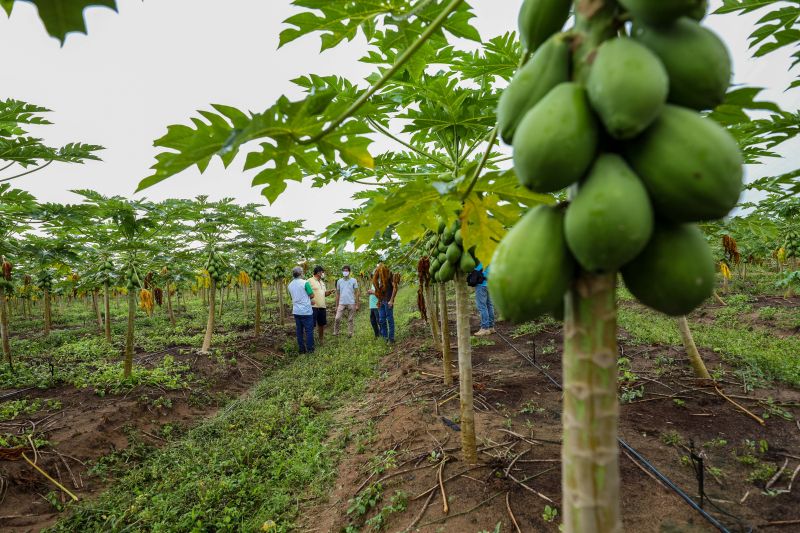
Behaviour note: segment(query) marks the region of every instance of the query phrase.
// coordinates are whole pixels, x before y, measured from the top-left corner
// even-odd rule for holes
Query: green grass
[[[96,500],[76,506],[72,515],[53,527],[52,531],[256,531],[264,526],[271,531],[290,531],[299,512],[298,499],[323,496],[334,480],[338,456],[351,435],[346,427],[336,439],[329,437],[335,425],[334,411],[345,402],[363,392],[366,382],[377,375],[378,363],[388,349],[382,341],[373,338],[364,312],[360,315],[355,339],[331,342],[314,354],[298,356],[262,380],[247,398],[230,403],[220,414],[192,430],[163,450],[154,453],[129,471]],[[398,301],[397,315],[398,337],[406,333],[411,314],[411,291],[404,291]]]
[[[735,366],[744,367],[759,376],[768,379],[781,381],[800,388],[800,337],[780,338],[768,329],[759,327],[743,327],[735,316],[743,309],[749,308],[748,304],[740,302],[725,309],[714,323],[710,324],[695,322],[689,319],[696,345],[716,351],[723,360]],[[681,346],[682,342],[675,319],[638,306],[620,306],[618,319],[620,327],[624,328],[632,337],[635,342],[647,344],[652,343]]]

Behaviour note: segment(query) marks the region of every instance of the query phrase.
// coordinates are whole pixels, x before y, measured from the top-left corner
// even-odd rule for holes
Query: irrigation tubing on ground
[[[685,492],[660,471],[635,449],[622,439],[618,437],[617,439],[620,445],[643,467],[653,474],[665,486],[670,489],[683,499],[687,504],[695,510],[712,525],[723,533],[730,533],[730,530],[718,520],[703,509]],[[527,361],[541,373],[560,390],[563,390],[563,385],[554,378],[542,367],[512,344],[504,335],[497,333],[500,338],[511,348]],[[754,530],[751,526],[745,527],[743,521],[737,517],[725,511],[714,505],[719,511],[732,518],[738,522],[748,533]]]

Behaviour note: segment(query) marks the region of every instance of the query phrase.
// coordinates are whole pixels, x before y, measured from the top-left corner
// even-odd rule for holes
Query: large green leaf
[[[95,6],[112,8],[115,12],[117,8],[115,0],[15,0],[19,1],[26,1],[32,3],[37,7],[39,15],[49,35],[56,38],[63,44],[69,32],[87,33],[84,17],[84,9]],[[2,6],[10,16],[13,6],[13,0],[4,0]]]

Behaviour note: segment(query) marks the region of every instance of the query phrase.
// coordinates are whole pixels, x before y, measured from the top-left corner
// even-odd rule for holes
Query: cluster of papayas
[[[474,256],[473,250],[464,251],[459,219],[448,226],[446,222],[440,221],[437,232],[428,243],[427,253],[430,258],[429,267],[429,272],[431,279],[437,282],[444,282],[451,281],[459,270],[463,273],[468,273],[475,269],[477,262]]]
[[[39,274],[37,280],[37,284],[41,289],[45,290],[51,290],[53,285],[53,279],[52,275],[49,271],[45,270]]]
[[[12,278],[13,265],[4,258],[0,263],[0,287],[8,291],[12,290],[13,286],[11,282]]]
[[[114,267],[113,263],[110,258],[106,258],[103,262],[100,268],[100,273],[104,279],[108,279],[112,276],[114,271]]]
[[[250,273],[251,278],[256,281],[262,281],[268,279],[269,275],[268,270],[265,259],[262,254],[256,254],[252,259],[252,269]]]
[[[223,280],[224,272],[224,264],[219,253],[214,250],[211,250],[208,256],[204,267],[207,271],[211,279],[218,283]]]
[[[499,245],[492,264],[492,294],[502,314],[513,320],[530,320],[544,313],[559,314],[576,266],[593,273],[621,272],[630,290],[642,303],[671,315],[687,314],[712,293],[714,278],[713,258],[707,243],[694,222],[723,218],[737,203],[742,187],[743,161],[737,142],[723,127],[698,112],[720,105],[730,84],[731,60],[723,43],[712,31],[700,25],[708,3],[704,0],[619,0],[618,20],[633,19],[631,37],[620,22],[620,35],[603,42],[587,55],[576,32],[562,33],[564,3],[557,0],[525,0],[520,13],[520,33],[523,45],[532,54],[502,94],[498,107],[498,127],[503,140],[513,145],[514,167],[521,184],[538,193],[550,193],[578,184],[568,206],[537,207],[520,220]],[[571,48],[589,63],[578,68],[573,64]],[[541,18],[536,24],[528,18],[534,12]]]
[[[800,257],[800,237],[794,230],[789,230],[786,234],[783,247],[785,251],[785,257],[788,258],[796,257]]]
[[[142,286],[142,281],[139,275],[138,270],[135,265],[131,263],[126,270],[125,280],[126,282],[126,288],[130,294],[133,290]]]

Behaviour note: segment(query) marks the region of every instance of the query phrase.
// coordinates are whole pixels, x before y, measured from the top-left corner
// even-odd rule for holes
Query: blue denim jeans
[[[379,307],[379,314],[378,319],[381,336],[392,343],[395,339],[395,326],[393,312],[393,307],[389,307],[388,302],[380,302]]]
[[[310,353],[314,351],[314,319],[313,315],[294,315],[296,323],[296,335],[300,353]]]
[[[494,327],[495,323],[495,317],[493,304],[487,286],[478,285],[475,289],[476,306],[480,316],[481,324],[481,329],[489,329]]]

